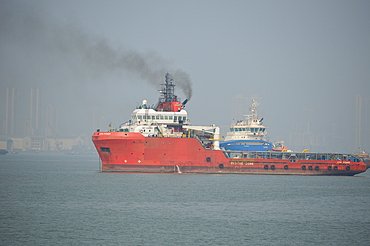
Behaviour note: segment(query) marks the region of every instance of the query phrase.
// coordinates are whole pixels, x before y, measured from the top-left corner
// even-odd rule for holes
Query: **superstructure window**
[[[100,147],[101,152],[105,153],[109,153],[110,155],[110,148],[108,147]]]

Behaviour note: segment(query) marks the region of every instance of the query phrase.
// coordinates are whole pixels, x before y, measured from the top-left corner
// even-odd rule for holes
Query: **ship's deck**
[[[347,154],[333,153],[315,153],[307,152],[303,153],[291,152],[287,152],[265,151],[252,151],[248,152],[234,151],[224,151],[225,155],[230,158],[252,158],[275,159],[289,159],[293,161],[296,160],[339,160],[344,161],[361,162],[357,157]]]

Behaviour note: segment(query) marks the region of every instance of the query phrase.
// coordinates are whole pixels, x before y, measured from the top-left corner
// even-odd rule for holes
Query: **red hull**
[[[253,174],[304,175],[344,175],[351,176],[366,171],[366,164],[363,162],[357,162],[337,160],[296,160],[296,162],[291,162],[287,159],[239,158],[227,158],[222,150],[215,150],[205,149],[196,138],[147,137],[139,133],[125,132],[95,132],[92,139],[102,161],[102,171],[107,172],[141,172],[164,173],[180,173],[235,174]]]
[[[365,165],[366,163],[367,168],[370,168],[370,159],[368,158],[367,157],[364,161]]]

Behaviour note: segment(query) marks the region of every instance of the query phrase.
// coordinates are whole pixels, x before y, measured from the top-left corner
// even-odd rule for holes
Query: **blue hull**
[[[222,149],[234,151],[271,151],[272,149],[272,144],[268,142],[261,140],[233,140],[231,141],[226,141],[220,142],[220,146]]]

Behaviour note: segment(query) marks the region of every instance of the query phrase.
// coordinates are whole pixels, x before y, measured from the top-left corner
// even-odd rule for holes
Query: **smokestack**
[[[55,132],[58,133],[59,121],[59,111],[57,107],[56,111],[55,124]]]
[[[30,122],[29,126],[30,130],[29,134],[32,135],[34,135],[36,130],[36,134],[39,134],[38,129],[39,131],[39,120],[40,116],[39,112],[40,104],[40,89],[31,89],[30,96]]]
[[[9,88],[7,88],[6,93],[6,112],[5,127],[4,132],[6,136],[8,133],[8,122],[9,118],[8,120],[9,112]]]
[[[15,88],[12,88],[11,106],[11,110],[10,127],[10,134],[13,135],[14,135],[14,127],[15,123],[14,120],[15,114],[14,116],[15,102]]]
[[[30,94],[30,114],[29,127],[29,131],[31,131],[27,134],[33,135],[33,89],[31,89]]]
[[[355,120],[356,124],[355,132],[356,130],[355,140],[356,144],[355,149],[359,148],[361,145],[361,125],[362,107],[362,98],[360,94],[357,94],[355,99],[356,111],[356,116]]]
[[[15,114],[14,116],[15,104],[15,88],[11,88],[11,92],[9,88],[7,88],[6,93],[6,106],[5,111],[6,109],[5,115],[6,113],[5,118],[4,133],[5,135],[9,134],[13,135],[14,133],[14,120]]]
[[[39,125],[39,118],[40,112],[39,114],[40,100],[40,90],[38,89],[36,89],[36,96],[35,111],[36,111],[35,114],[35,128],[37,132],[38,135]]]
[[[45,135],[48,136],[52,136],[52,132],[54,124],[54,117],[53,113],[54,113],[53,107],[49,104],[46,109],[46,120]]]

